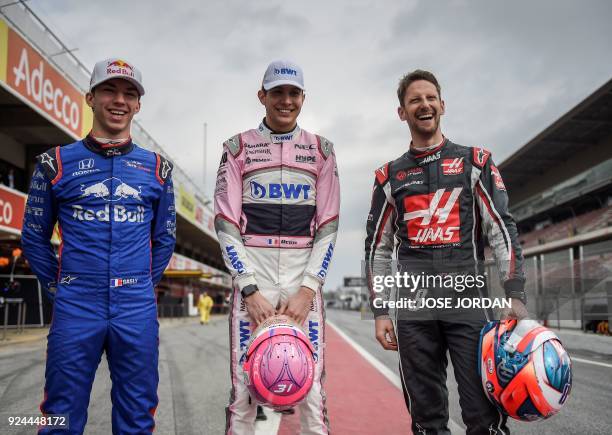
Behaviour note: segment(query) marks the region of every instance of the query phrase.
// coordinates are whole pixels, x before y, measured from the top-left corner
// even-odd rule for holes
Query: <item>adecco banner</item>
[[[19,35],[4,22],[0,20],[0,46],[2,52],[0,62],[0,79],[21,97],[44,113],[55,123],[72,133],[75,138],[79,138],[85,135],[91,127],[92,116],[91,111],[85,103],[84,96]]]
[[[203,206],[199,205],[196,199],[180,182],[177,186],[177,191],[178,195],[176,198],[177,210],[179,214],[200,229],[213,235],[215,234],[214,227],[214,220],[212,214],[207,211]]]
[[[0,230],[2,230],[14,234],[21,234],[22,224],[24,215],[26,199],[26,195],[18,191],[14,190],[0,184]]]
[[[187,191],[183,186],[184,185],[179,184],[178,187],[177,209],[180,214],[194,224],[196,221],[196,201],[192,194]]]

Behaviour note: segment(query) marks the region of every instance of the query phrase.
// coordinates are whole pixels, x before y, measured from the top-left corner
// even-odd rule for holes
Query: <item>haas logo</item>
[[[451,191],[440,189],[434,193],[410,196],[404,199],[405,214],[404,219],[407,223],[407,232],[413,246],[442,245],[460,242],[460,228],[459,197],[463,188],[458,186]]]

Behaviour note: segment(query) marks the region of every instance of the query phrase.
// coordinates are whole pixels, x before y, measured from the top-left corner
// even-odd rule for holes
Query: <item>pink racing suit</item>
[[[250,286],[256,286],[274,307],[286,300],[303,285],[317,291],[304,327],[316,351],[315,383],[306,400],[299,405],[303,434],[327,434],[329,430],[322,381],[324,377],[324,310],[321,292],[333,252],[337,233],[340,200],[338,175],[332,143],[323,137],[312,134],[297,127],[291,133],[275,134],[262,122],[258,128],[237,135],[225,141],[215,189],[215,226],[224,260],[234,279],[234,291],[231,307],[230,322],[231,392],[226,414],[226,434],[253,435],[257,404],[250,397],[244,382],[242,365],[254,325],[246,310],[240,291]]]

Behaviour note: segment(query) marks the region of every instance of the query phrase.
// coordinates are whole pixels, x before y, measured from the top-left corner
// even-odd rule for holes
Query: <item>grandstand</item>
[[[612,79],[602,86],[506,159],[499,167],[510,197],[510,209],[517,223],[526,263],[527,288],[530,293],[528,307],[531,313],[553,325],[593,329],[599,321],[612,321]],[[490,265],[489,276],[495,276],[494,266]],[[500,291],[499,284],[491,282],[492,287]]]

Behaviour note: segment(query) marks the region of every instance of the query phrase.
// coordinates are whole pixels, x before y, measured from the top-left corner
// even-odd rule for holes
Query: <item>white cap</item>
[[[298,65],[293,62],[284,60],[279,60],[270,63],[264,75],[262,86],[266,91],[278,86],[285,85],[291,85],[297,87],[302,90],[304,90],[304,84],[303,71]]]
[[[100,84],[111,79],[118,78],[127,80],[133,83],[141,96],[145,93],[142,83],[142,76],[139,70],[126,61],[119,58],[110,58],[96,63],[91,77],[89,91]]]

